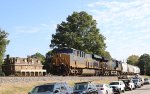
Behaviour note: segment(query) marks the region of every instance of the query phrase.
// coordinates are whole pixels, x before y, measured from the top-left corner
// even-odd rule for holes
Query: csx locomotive
[[[52,58],[51,68],[53,72],[53,74],[60,75],[91,75],[95,76],[106,75],[120,75],[124,74],[129,75],[138,74],[140,73],[140,69],[136,66],[130,65],[114,59],[108,59],[101,56],[100,56],[93,54],[88,54],[82,51],[71,48],[62,48],[64,49],[59,49],[55,50],[55,54]]]

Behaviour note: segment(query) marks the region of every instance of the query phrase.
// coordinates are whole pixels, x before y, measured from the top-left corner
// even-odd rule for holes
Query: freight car
[[[115,75],[128,74],[132,74],[136,73],[134,72],[135,70],[137,74],[139,72],[135,69],[138,69],[138,67],[135,67],[114,59],[108,59],[101,56],[100,56],[93,54],[88,54],[82,51],[71,48],[62,48],[64,49],[59,49],[55,50],[55,55],[53,55],[52,60],[51,66],[52,74],[61,75],[91,75],[95,76],[102,75]]]

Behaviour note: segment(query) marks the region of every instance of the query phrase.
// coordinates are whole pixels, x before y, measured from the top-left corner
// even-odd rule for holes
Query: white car
[[[98,92],[98,94],[113,94],[113,89],[107,84],[98,84],[96,85]]]
[[[119,88],[123,93],[125,90],[125,85],[123,81],[114,81],[109,84],[112,88],[112,86],[115,87]]]

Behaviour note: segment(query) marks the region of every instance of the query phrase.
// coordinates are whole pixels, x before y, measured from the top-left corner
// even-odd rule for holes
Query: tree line
[[[57,25],[56,32],[56,33],[52,35],[52,39],[49,46],[53,49],[60,49],[65,47],[77,49],[85,52],[91,54],[91,53],[99,55],[107,58],[110,59],[112,58],[109,52],[107,51],[106,50],[106,46],[107,47],[105,42],[106,38],[101,33],[99,28],[97,28],[97,24],[96,20],[93,19],[93,17],[84,11],[80,11],[82,12],[74,12],[66,18],[66,20]],[[142,74],[146,73],[146,74],[150,75],[148,68],[149,70],[150,68],[150,56],[147,54],[145,54],[140,57],[139,57],[135,55],[129,57],[127,61],[127,63],[139,66]],[[50,68],[51,59],[54,53],[55,53],[54,50],[47,52],[45,56],[41,54],[38,52],[30,56],[33,57],[37,57],[41,60],[44,67],[49,73],[51,71]],[[8,37],[8,33],[3,30],[0,29],[0,64],[2,64],[5,51],[6,51],[6,46],[8,45],[9,41],[7,38]]]
[[[133,65],[138,66],[140,68],[141,74],[142,75],[149,75],[150,77],[150,55],[145,53],[146,54],[141,55],[140,57],[137,55],[132,55],[127,58],[127,63]]]

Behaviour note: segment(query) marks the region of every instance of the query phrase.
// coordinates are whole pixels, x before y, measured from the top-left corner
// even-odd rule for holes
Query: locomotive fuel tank
[[[90,76],[95,75],[95,72],[97,72],[93,69],[83,69],[82,74],[82,75],[86,76]]]

